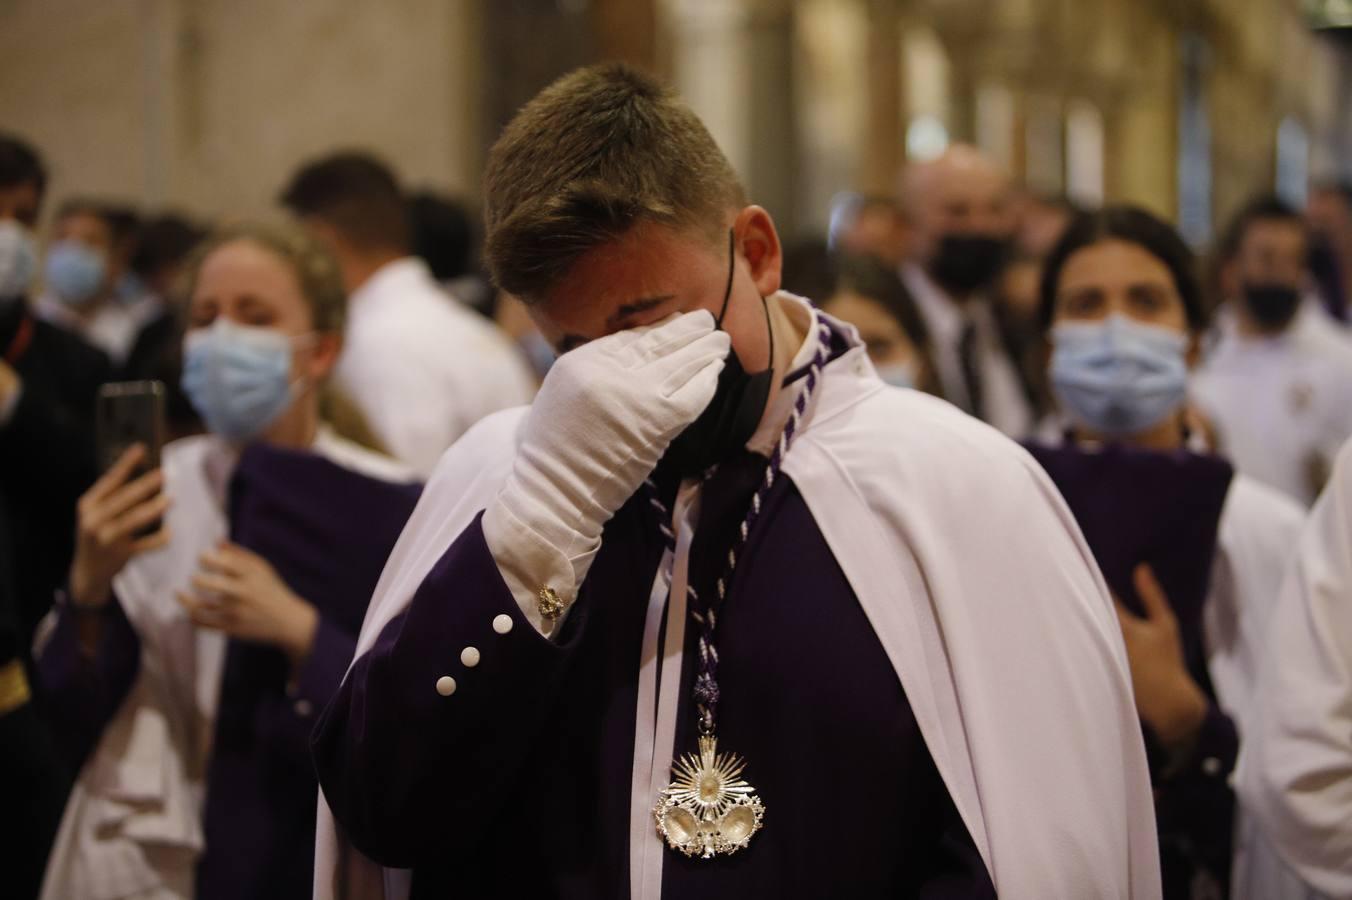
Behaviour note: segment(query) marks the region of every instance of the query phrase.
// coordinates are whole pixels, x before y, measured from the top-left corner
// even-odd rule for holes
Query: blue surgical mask
[[[37,253],[32,236],[24,226],[11,219],[0,220],[0,301],[10,301],[24,296],[29,288],[36,266]]]
[[[273,423],[289,406],[295,393],[291,378],[293,349],[291,337],[272,329],[239,325],[218,317],[210,327],[190,332],[185,336],[182,387],[189,400],[211,431],[233,442],[241,443],[255,437]]]
[[[107,270],[107,261],[102,253],[73,240],[65,240],[55,243],[49,250],[46,261],[45,280],[47,285],[61,302],[71,306],[81,306],[95,297],[103,285]]]
[[[1064,411],[1075,421],[1109,438],[1138,434],[1156,425],[1181,407],[1186,397],[1187,367],[1185,359],[1187,337],[1171,329],[1145,325],[1116,314],[1098,322],[1067,322],[1056,326],[1052,331],[1053,349],[1050,375],[1053,389]]]

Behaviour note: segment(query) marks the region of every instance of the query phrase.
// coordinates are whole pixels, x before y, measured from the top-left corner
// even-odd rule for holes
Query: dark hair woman
[[[1058,484],[1115,594],[1155,784],[1166,897],[1192,897],[1197,884],[1211,883],[1224,897],[1231,869],[1234,800],[1228,779],[1237,755],[1239,732],[1252,699],[1253,682],[1267,618],[1303,517],[1298,506],[1274,491],[1236,474],[1227,462],[1194,448],[1187,409],[1188,374],[1204,323],[1202,296],[1190,250],[1172,227],[1142,209],[1115,207],[1077,218],[1049,256],[1042,282],[1040,318],[1051,339],[1050,381],[1067,426],[1065,446],[1030,448]]]

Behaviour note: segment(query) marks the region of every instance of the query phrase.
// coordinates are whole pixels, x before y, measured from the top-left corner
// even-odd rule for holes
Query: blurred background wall
[[[790,234],[824,225],[834,193],[844,189],[891,191],[904,160],[934,154],[951,140],[975,140],[1031,188],[1093,203],[1103,199],[1136,201],[1175,217],[1198,243],[1256,187],[1279,187],[1298,201],[1310,176],[1352,175],[1352,46],[1343,29],[1315,30],[1352,13],[1342,0],[380,0],[0,0],[0,128],[17,131],[43,148],[53,166],[55,196],[90,193],[215,216],[264,213],[289,171],[309,156],[343,146],[376,150],[396,165],[407,182],[473,196],[486,147],[517,106],[559,73],[594,60],[618,57],[670,77],[705,120],[761,202]]]

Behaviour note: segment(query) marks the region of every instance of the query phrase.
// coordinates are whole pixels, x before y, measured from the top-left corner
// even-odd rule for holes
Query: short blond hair
[[[288,265],[296,276],[311,313],[316,332],[342,335],[346,322],[346,294],[339,268],[330,252],[297,225],[285,224],[242,223],[230,225],[216,232],[195,250],[185,271],[182,295],[191,299],[202,264],[216,250],[234,241],[248,241],[263,247]]]
[[[729,162],[698,117],[670,89],[652,77],[623,64],[611,63],[576,70],[550,85],[516,114],[490,152],[485,179],[486,263],[497,286],[529,303],[537,300],[585,253],[620,236],[642,220],[697,229],[713,237],[723,234],[726,210],[746,205],[745,193]]]

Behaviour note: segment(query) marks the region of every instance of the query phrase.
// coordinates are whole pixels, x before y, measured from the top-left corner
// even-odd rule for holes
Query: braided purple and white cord
[[[776,481],[789,447],[799,429],[802,418],[816,388],[830,351],[831,331],[823,322],[817,331],[818,345],[791,414],[776,444],[732,546],[728,551],[725,569],[716,582],[717,598],[713,604],[705,604],[691,583],[687,582],[687,593],[690,615],[700,627],[698,646],[700,658],[693,694],[699,716],[698,724],[701,735],[712,735],[716,731],[719,690],[717,681],[718,653],[715,640],[718,612],[722,607],[740,555],[761,512],[765,498]],[[649,502],[659,514],[661,530],[674,564],[676,552],[676,538],[671,526],[672,514],[661,501],[654,483],[648,479]]]

